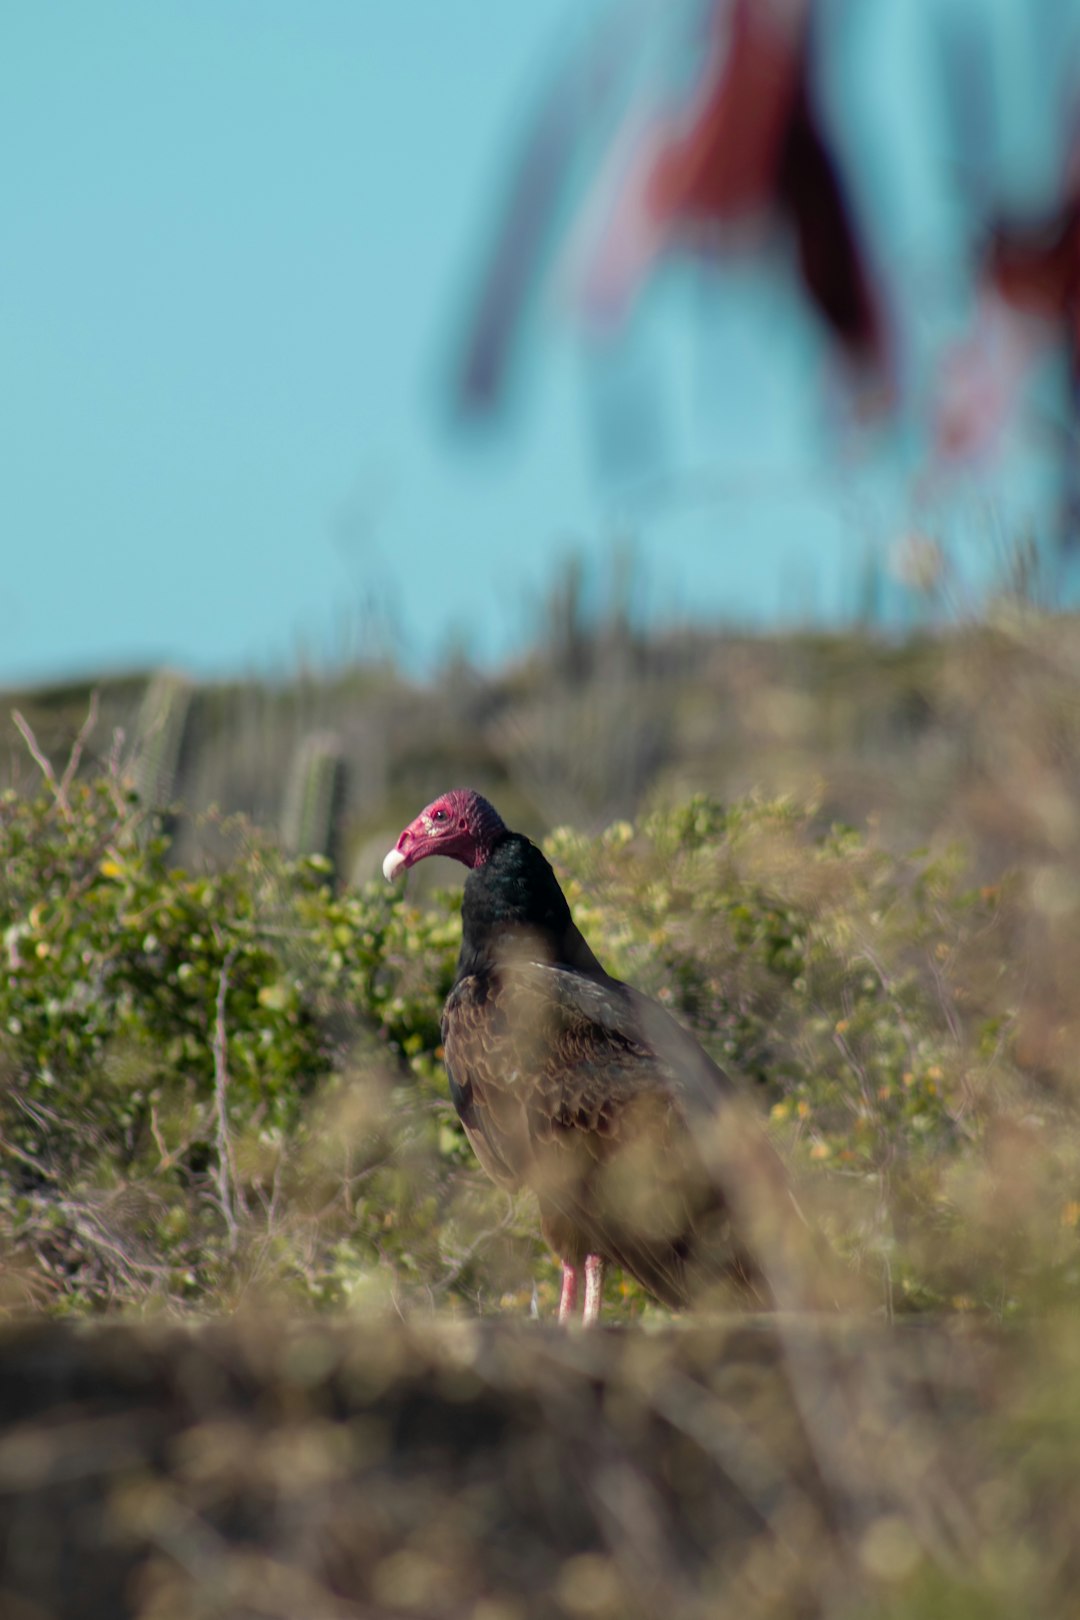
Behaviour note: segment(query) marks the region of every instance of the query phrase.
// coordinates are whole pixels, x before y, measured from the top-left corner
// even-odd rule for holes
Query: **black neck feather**
[[[539,849],[523,835],[509,832],[497,841],[486,861],[467,875],[462,910],[462,944],[456,978],[490,970],[510,955],[524,955],[533,960],[546,960],[605,978],[604,970],[577,928],[551,866]]]

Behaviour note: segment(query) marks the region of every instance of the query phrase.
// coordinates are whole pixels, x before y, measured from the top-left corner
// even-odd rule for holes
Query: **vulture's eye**
[[[448,812],[442,808],[437,808],[432,813],[432,821],[438,824],[444,823],[449,819]]]

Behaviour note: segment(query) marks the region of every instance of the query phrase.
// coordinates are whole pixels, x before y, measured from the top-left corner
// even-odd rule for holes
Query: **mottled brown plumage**
[[[691,1135],[695,1101],[669,1053],[688,1037],[671,1020],[620,983],[540,960],[509,962],[459,978],[448,997],[443,1018],[443,1043],[454,1102],[479,1160],[494,1180],[507,1187],[529,1186],[537,1193],[545,1239],[568,1265],[577,1266],[596,1253],[626,1269],[664,1303],[685,1306],[693,1293],[693,1258],[707,1223],[725,1258],[715,1269],[749,1281],[750,1267],[715,1228],[727,1224],[726,1204],[710,1181]],[[711,1110],[727,1091],[723,1075],[715,1071],[715,1096],[702,1099]],[[651,1013],[655,1038],[646,1037],[641,1013]],[[657,1032],[658,1013],[669,1027]]]
[[[502,1186],[536,1192],[545,1237],[565,1265],[563,1314],[567,1315],[576,1295],[578,1267],[587,1266],[586,1318],[597,1311],[600,1262],[616,1262],[667,1305],[683,1306],[712,1281],[733,1280],[764,1302],[768,1290],[732,1220],[731,1154],[744,1158],[748,1141],[731,1080],[661,1006],[607,974],[578,930],[549,863],[531,841],[507,830],[487,802],[463,789],[435,801],[405,830],[384,866],[388,876],[431,853],[448,853],[471,868],[464,892],[462,949],[456,978],[443,1012],[442,1035],[452,1098],[482,1167]],[[750,1153],[761,1153],[766,1178],[779,1168],[756,1136]]]

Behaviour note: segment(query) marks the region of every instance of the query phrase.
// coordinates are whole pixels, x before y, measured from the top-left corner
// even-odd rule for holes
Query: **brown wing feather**
[[[538,1194],[546,1237],[559,1254],[575,1263],[587,1252],[601,1253],[630,1272],[663,1301],[682,1305],[690,1292],[688,1268],[705,1229],[709,1229],[712,1271],[745,1271],[732,1252],[725,1201],[709,1177],[695,1145],[694,1123],[706,1113],[713,1116],[731,1090],[730,1083],[689,1035],[659,1007],[621,984],[545,964],[516,962],[490,974],[467,976],[454,987],[444,1010],[443,1040],[452,1094],[478,1159],[501,1185],[529,1187]]]

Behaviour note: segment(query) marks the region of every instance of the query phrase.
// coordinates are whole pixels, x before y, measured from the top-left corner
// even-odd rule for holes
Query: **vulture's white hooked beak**
[[[384,877],[388,882],[393,882],[401,870],[406,864],[405,855],[395,847],[388,852],[384,859],[382,866]]]

